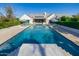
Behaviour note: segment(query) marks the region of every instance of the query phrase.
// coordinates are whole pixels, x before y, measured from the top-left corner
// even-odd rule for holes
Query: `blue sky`
[[[79,12],[79,4],[77,3],[11,3],[9,4],[4,3],[0,4],[0,12],[5,13],[4,8],[5,7],[8,5],[12,6],[14,13],[17,17],[18,17],[24,14],[30,14],[37,13],[41,13],[45,12],[50,13],[63,14],[78,14]]]

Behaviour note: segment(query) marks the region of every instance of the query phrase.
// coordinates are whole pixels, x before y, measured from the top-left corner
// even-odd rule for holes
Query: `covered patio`
[[[35,16],[33,20],[33,22],[38,23],[42,23],[46,22],[46,18],[43,16]]]

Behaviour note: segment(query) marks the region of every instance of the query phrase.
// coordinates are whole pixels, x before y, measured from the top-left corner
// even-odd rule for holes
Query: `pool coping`
[[[12,38],[14,37],[23,31],[27,28],[31,27],[29,26],[25,28],[24,29],[13,36],[4,42],[0,44],[0,46],[4,44]]]
[[[62,33],[56,29],[54,28],[53,28],[55,31],[64,37],[72,42],[78,46],[79,46],[79,44],[75,41],[65,35],[63,34],[65,33]],[[52,29],[52,28],[51,24],[49,27]],[[62,30],[62,29],[61,28],[61,30]],[[69,34],[70,34],[70,33],[69,32]],[[71,35],[72,35],[72,34],[71,33]],[[74,36],[74,35],[73,34],[73,36]],[[75,37],[76,37],[76,36],[75,35]]]
[[[78,44],[79,40],[74,40],[75,39],[72,39],[76,37],[78,39],[79,39],[79,38],[70,33],[68,34],[72,35],[73,38],[67,37],[69,36],[65,36],[67,35],[61,32],[56,29],[55,28],[56,31],[66,38],[71,41],[75,44],[79,46],[79,42]],[[62,29],[61,28],[61,30],[62,30]]]

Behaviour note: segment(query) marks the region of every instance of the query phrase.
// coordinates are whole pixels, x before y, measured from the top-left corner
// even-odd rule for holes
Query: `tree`
[[[5,20],[5,16],[0,12],[0,21],[1,21]]]
[[[60,20],[58,21],[70,22],[71,21],[71,17],[67,16],[63,16],[57,20]]]
[[[72,16],[71,21],[76,22],[78,22],[79,20],[79,15],[73,15],[73,18]]]
[[[6,16],[8,20],[9,20],[14,18],[12,7],[8,6],[5,8],[6,14]]]
[[[66,20],[65,16],[63,16],[59,19],[62,21],[66,21]]]
[[[71,22],[71,17],[66,16],[68,17],[66,17],[66,22]]]
[[[60,19],[60,21],[67,21],[68,19],[68,17],[64,16],[63,15]]]

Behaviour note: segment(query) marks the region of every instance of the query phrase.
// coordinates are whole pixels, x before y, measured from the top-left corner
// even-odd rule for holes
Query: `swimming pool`
[[[79,50],[79,46],[76,45],[72,42],[58,33],[54,30],[45,25],[41,25],[37,24],[39,25],[35,25],[31,27],[25,29],[21,32],[10,39],[4,43],[0,45],[0,55],[7,55],[15,50],[19,47],[24,43],[29,44],[27,43],[34,44],[56,44],[61,47],[65,50],[69,52],[70,54],[75,55],[79,55],[79,51],[77,50]]]

